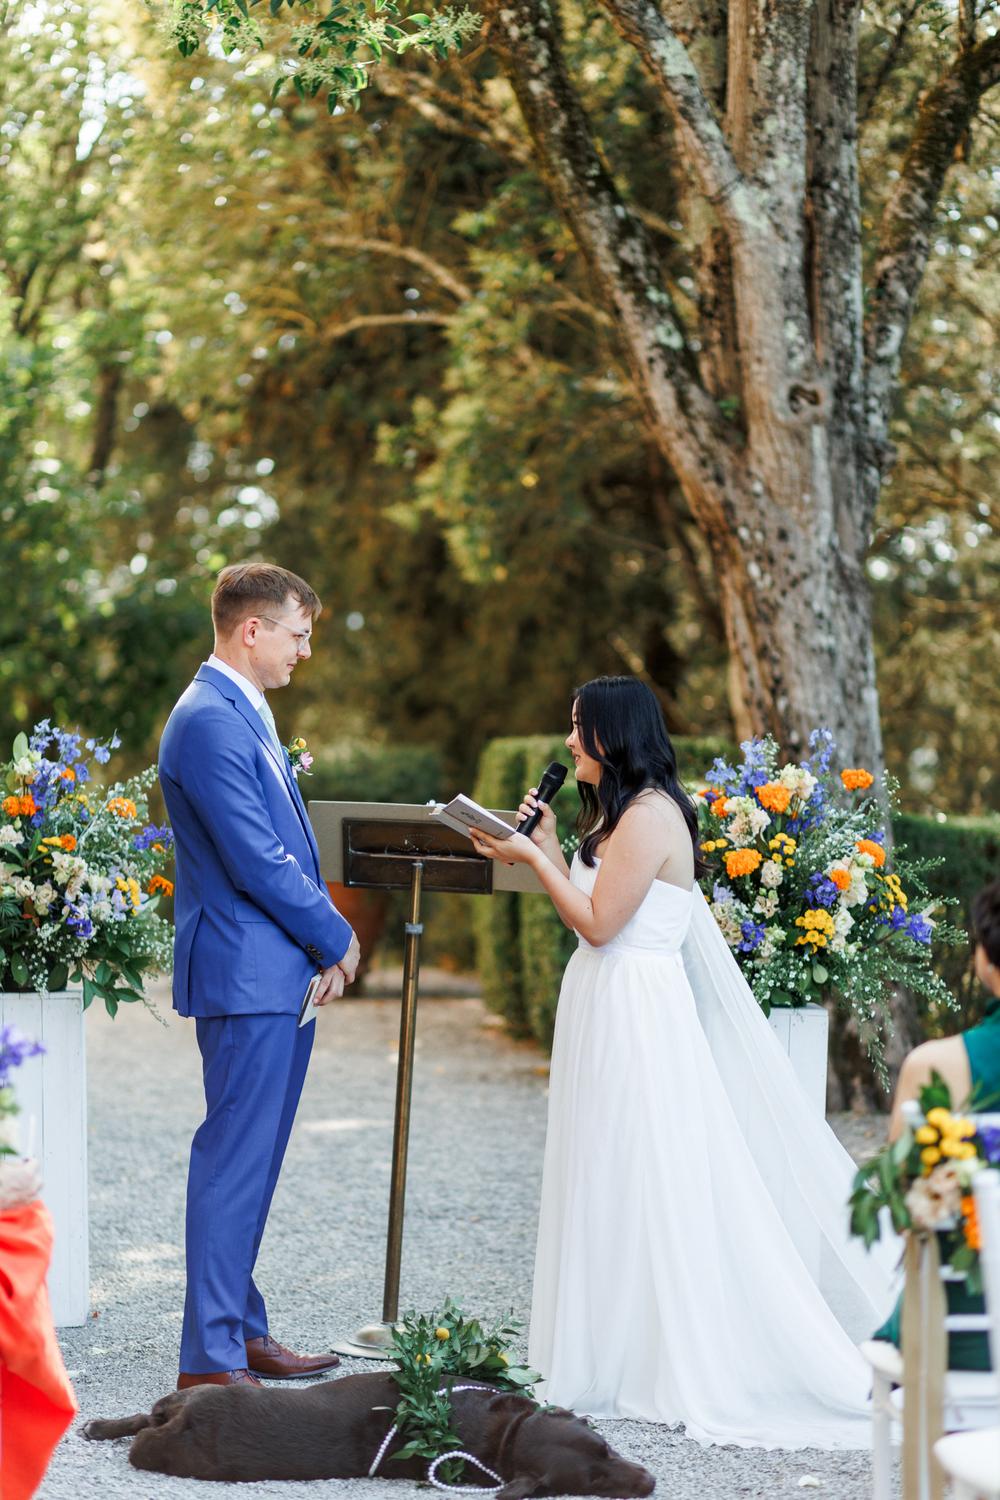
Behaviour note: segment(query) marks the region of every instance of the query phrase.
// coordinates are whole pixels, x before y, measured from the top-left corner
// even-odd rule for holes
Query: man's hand
[[[321,1006],[333,999],[341,997],[344,993],[345,981],[345,975],[339,965],[334,965],[322,971],[320,981],[313,999],[314,1006]]]
[[[342,971],[345,983],[350,983],[354,981],[361,957],[360,947],[356,935],[352,933],[351,941],[347,951],[336,966]]]

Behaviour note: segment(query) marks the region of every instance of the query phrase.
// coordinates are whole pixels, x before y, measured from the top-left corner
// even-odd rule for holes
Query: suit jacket
[[[245,1013],[297,1012],[311,975],[341,959],[349,946],[352,929],[335,908],[322,882],[316,841],[285,753],[278,755],[262,719],[242,692],[226,675],[205,664],[174,707],[160,740],[159,777],[176,845],[174,1007],[180,1014],[203,1017]]]

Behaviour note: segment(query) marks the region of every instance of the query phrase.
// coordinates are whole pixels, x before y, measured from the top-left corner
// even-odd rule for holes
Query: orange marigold
[[[848,768],[841,771],[841,779],[847,791],[866,790],[874,784],[874,777],[870,772],[862,768]]]
[[[16,796],[12,795],[5,798],[2,803],[2,810],[10,817],[18,817],[20,810],[20,799]]]
[[[136,814],[136,806],[134,802],[124,797],[117,797],[110,800],[107,806],[109,811],[115,815],[124,818],[134,818]]]
[[[60,773],[60,779],[75,783],[76,777],[76,772],[70,767],[65,767]]]
[[[791,796],[791,790],[782,784],[769,782],[761,785],[757,788],[757,796],[762,806],[769,811],[782,815],[788,808]]]
[[[874,840],[862,839],[856,841],[856,846],[859,852],[867,854],[872,857],[874,864],[878,868],[884,865],[886,856],[884,848]]]
[[[161,892],[168,897],[173,894],[174,887],[173,883],[164,877],[155,874],[151,879],[147,887],[147,892],[151,896]]]
[[[843,869],[834,869],[829,872],[829,878],[832,882],[839,890],[843,891],[849,888],[851,884],[851,877],[848,871]]]
[[[970,1194],[961,1199],[961,1209],[963,1216],[963,1233],[967,1246],[976,1251],[981,1250],[981,1240],[975,1198]]]
[[[22,816],[33,816],[37,811],[37,805],[32,795],[28,794],[19,797],[19,810]]]
[[[726,816],[728,809],[728,801],[725,796],[720,796],[714,800],[711,804],[710,810],[713,815],[720,818]]]
[[[60,837],[59,842],[63,850],[67,852],[74,852],[77,846],[77,840],[75,835],[67,833]]]
[[[728,851],[724,857],[727,873],[731,879],[741,877],[753,873],[762,862],[762,857],[759,851],[752,849],[738,849]]]

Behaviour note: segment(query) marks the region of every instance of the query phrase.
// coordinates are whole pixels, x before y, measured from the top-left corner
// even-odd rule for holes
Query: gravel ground
[[[124,1008],[114,1024],[95,1008],[88,1019],[92,1316],[85,1328],[62,1330],[61,1344],[80,1402],[80,1420],[144,1410],[174,1386],[183,1294],[183,1210],[188,1147],[201,1110],[200,1073],[193,1024],[171,1016],[163,989],[154,998],[168,1025],[160,1026],[142,1007]],[[419,1016],[401,1305],[430,1309],[450,1293],[470,1312],[488,1316],[528,1312],[545,1114],[546,1061],[534,1045],[510,1041],[477,998],[422,999]],[[321,1014],[311,1068],[260,1255],[257,1272],[276,1338],[299,1350],[320,1351],[380,1313],[399,1004],[374,998],[339,1003]],[[835,1500],[868,1500],[871,1480],[868,1454],[792,1453],[701,1447],[674,1430],[635,1422],[596,1423],[620,1452],[645,1464],[658,1478],[658,1493],[673,1500],[715,1500],[805,1493],[807,1475]],[[39,1493],[41,1500],[173,1500],[207,1494],[203,1483],[138,1473],[127,1464],[127,1441],[89,1444],[80,1437],[77,1423],[61,1443]],[[356,1487],[369,1500],[407,1494],[400,1481],[368,1480],[217,1485],[249,1500],[266,1496],[292,1500]],[[882,1118],[844,1116],[833,1122],[855,1155],[877,1145],[885,1132]],[[373,1366],[344,1360],[342,1373]]]

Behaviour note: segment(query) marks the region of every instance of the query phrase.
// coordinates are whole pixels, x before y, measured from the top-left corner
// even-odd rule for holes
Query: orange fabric
[[[28,1500],[40,1483],[52,1453],[78,1408],[56,1339],[45,1280],[51,1255],[53,1232],[50,1213],[39,1199],[0,1214],[0,1497],[4,1500]]]

